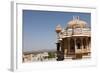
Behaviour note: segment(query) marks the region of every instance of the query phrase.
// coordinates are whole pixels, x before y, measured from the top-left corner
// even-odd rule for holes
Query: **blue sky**
[[[73,16],[79,16],[81,20],[82,20],[86,21],[90,26],[91,22],[91,15],[90,13],[86,13],[70,12],[64,12],[48,11],[43,11],[27,10],[23,10],[23,51],[30,51],[34,50],[32,51],[36,50],[35,51],[47,49],[45,50],[56,50],[56,36],[55,27],[59,24],[63,27],[61,28],[66,28],[67,24],[67,22],[73,19]]]

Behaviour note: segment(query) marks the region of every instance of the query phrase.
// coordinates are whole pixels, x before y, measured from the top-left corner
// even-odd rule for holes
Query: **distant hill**
[[[23,53],[35,53],[48,52],[56,52],[56,49],[44,49],[38,50],[34,49],[34,50],[23,51]]]

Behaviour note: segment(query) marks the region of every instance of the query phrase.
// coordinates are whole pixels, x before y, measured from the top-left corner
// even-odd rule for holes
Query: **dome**
[[[57,33],[61,32],[62,28],[59,23],[56,27],[56,31]]]
[[[72,18],[74,19],[70,21],[66,24],[68,24],[67,28],[86,28],[87,26],[87,22],[84,21],[79,19],[80,18]]]

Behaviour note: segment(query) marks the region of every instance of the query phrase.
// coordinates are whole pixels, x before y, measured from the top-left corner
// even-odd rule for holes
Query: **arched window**
[[[72,38],[70,41],[70,49],[75,49],[74,46],[75,48],[74,41]]]
[[[84,37],[83,42],[83,48],[86,49],[86,39]]]
[[[73,53],[75,52],[75,46],[74,39],[71,38],[70,41],[70,52]]]
[[[81,41],[79,37],[76,41],[77,47],[77,49],[81,49]]]

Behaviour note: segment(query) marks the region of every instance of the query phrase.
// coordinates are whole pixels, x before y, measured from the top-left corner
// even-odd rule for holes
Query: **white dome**
[[[86,28],[87,26],[87,22],[84,21],[79,19],[74,19],[70,21],[66,24],[68,24],[67,28]]]

